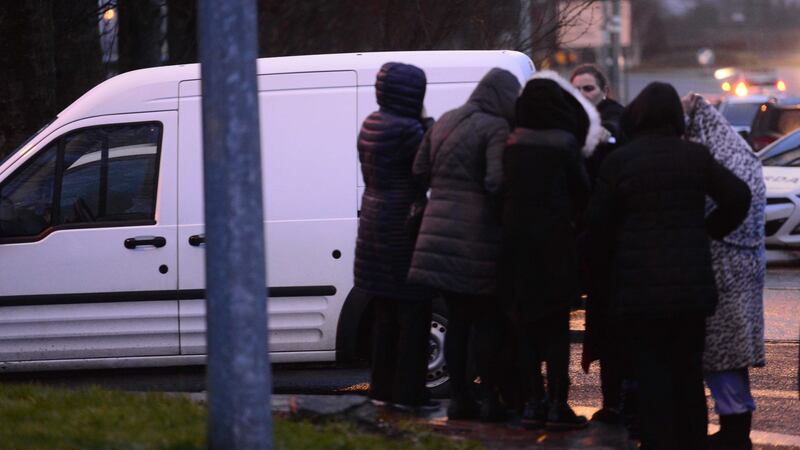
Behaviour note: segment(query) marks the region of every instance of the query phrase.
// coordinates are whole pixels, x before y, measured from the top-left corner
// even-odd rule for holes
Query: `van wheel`
[[[434,303],[430,329],[428,371],[426,381],[426,385],[433,397],[440,398],[449,397],[449,374],[446,363],[444,347],[446,334],[448,323],[446,310],[441,299],[436,299]]]

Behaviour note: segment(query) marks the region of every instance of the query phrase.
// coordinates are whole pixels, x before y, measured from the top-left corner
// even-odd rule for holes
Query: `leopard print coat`
[[[745,220],[739,227],[721,241],[711,241],[711,252],[719,300],[714,314],[707,319],[703,367],[705,371],[723,371],[753,366],[757,367],[765,365],[763,295],[766,264],[764,243],[765,205],[765,187],[760,163],[744,140],[734,131],[718,111],[701,97],[692,96],[687,107],[688,121],[686,135],[688,140],[706,145],[716,160],[748,184],[752,195],[751,207]],[[713,201],[707,199],[707,213],[715,207]]]

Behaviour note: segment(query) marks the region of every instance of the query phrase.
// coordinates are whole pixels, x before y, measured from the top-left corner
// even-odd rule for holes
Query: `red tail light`
[[[763,148],[778,139],[776,137],[768,136],[760,136],[752,139],[753,143],[753,149],[757,151]]]

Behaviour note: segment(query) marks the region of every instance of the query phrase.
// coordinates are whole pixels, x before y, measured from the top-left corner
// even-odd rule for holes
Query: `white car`
[[[762,150],[759,155],[763,165],[763,173],[767,190],[766,222],[765,227],[766,244],[768,248],[800,248],[800,129],[785,136]]]

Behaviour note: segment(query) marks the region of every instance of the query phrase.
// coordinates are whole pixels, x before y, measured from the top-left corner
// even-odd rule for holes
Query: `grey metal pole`
[[[603,15],[602,34],[602,45],[600,51],[600,58],[606,74],[609,76],[609,81],[613,88],[610,78],[612,70],[612,57],[610,32],[611,24],[611,17],[612,15],[609,0],[602,0],[601,6]]]
[[[610,41],[610,52],[609,81],[616,95],[620,95],[621,80],[620,73],[620,67],[619,63],[621,51],[621,9],[620,0],[611,0],[612,11],[610,23],[608,24]]]
[[[207,333],[208,363],[209,448],[214,449],[272,449],[271,396],[271,377],[268,353],[267,336],[265,249],[256,68],[257,48],[257,12],[255,0],[200,0],[198,7],[198,36],[202,83],[206,249]]]

